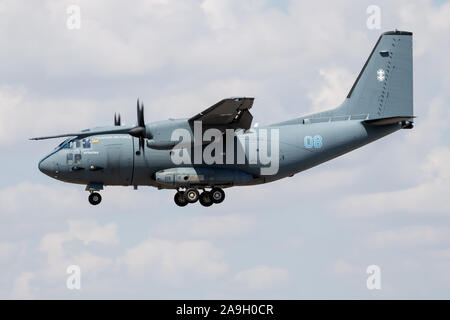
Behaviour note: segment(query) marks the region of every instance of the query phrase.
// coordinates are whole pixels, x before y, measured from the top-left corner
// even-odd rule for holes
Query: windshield
[[[81,139],[76,137],[75,138],[71,138],[67,139],[58,145],[54,150],[59,149],[57,150],[64,149],[71,149],[75,148],[78,149],[80,148],[87,149],[91,148],[91,143],[92,143],[90,138],[85,138]],[[99,140],[94,140],[94,144],[97,141]]]
[[[69,144],[73,139],[74,141],[74,138],[68,138],[58,145],[55,149],[59,149],[68,148],[70,147]]]

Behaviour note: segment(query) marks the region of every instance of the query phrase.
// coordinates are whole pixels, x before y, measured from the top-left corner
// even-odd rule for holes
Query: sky
[[[0,0],[0,36],[2,43],[0,70],[0,298],[7,299],[416,299],[450,299],[450,203],[446,197],[450,188],[450,59],[450,3],[446,1],[309,1],[227,0],[75,1],[34,1]],[[61,140],[29,141],[30,137],[63,133],[113,123],[114,113],[119,111],[125,124],[135,125],[135,98],[144,100],[146,122],[192,116],[228,96],[255,96],[252,114],[258,124],[271,124],[340,105],[381,33],[395,28],[414,32],[414,110],[417,117],[414,130],[402,130],[355,151],[290,178],[265,185],[227,189],[225,202],[205,209],[198,204],[180,208],[173,203],[173,192],[145,187],[108,187],[102,192],[103,202],[97,207],[90,206],[83,186],[66,184],[43,175],[37,168],[38,161],[55,147]],[[81,290],[69,290],[66,284],[70,264],[81,268]],[[377,264],[381,273],[381,289],[367,289],[367,267]],[[67,8],[73,4],[80,8],[80,29],[69,29]],[[367,27],[369,5],[380,8],[380,30]]]

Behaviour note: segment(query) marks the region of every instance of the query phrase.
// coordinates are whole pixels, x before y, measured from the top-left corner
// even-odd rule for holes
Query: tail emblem
[[[378,69],[377,72],[377,80],[381,82],[385,80],[385,71],[382,69]]]

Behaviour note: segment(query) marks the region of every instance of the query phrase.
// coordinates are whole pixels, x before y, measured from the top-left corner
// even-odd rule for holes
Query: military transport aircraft
[[[171,119],[163,121],[145,123],[143,103],[137,102],[137,126],[123,126],[119,115],[114,116],[114,126],[99,127],[61,135],[31,138],[35,140],[69,137],[39,162],[39,169],[48,176],[66,182],[86,185],[86,190],[90,192],[89,201],[93,206],[99,204],[102,198],[98,192],[106,186],[153,186],[159,189],[176,189],[174,200],[179,207],[199,201],[204,206],[222,202],[225,197],[224,188],[265,183],[292,176],[297,173],[344,154],[403,128],[408,129],[413,128],[413,89],[412,32],[394,30],[381,35],[343,103],[337,108],[266,126],[251,127],[253,117],[249,111],[253,104],[253,98],[241,97],[224,99],[189,119]]]

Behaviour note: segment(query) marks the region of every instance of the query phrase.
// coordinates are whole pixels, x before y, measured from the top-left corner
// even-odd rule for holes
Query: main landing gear
[[[222,188],[214,187],[209,191],[203,190],[202,194],[195,188],[189,188],[184,191],[178,190],[174,197],[175,202],[178,206],[183,207],[190,203],[194,203],[199,201],[202,206],[208,207],[215,203],[218,204],[222,202],[225,198],[225,193]]]

